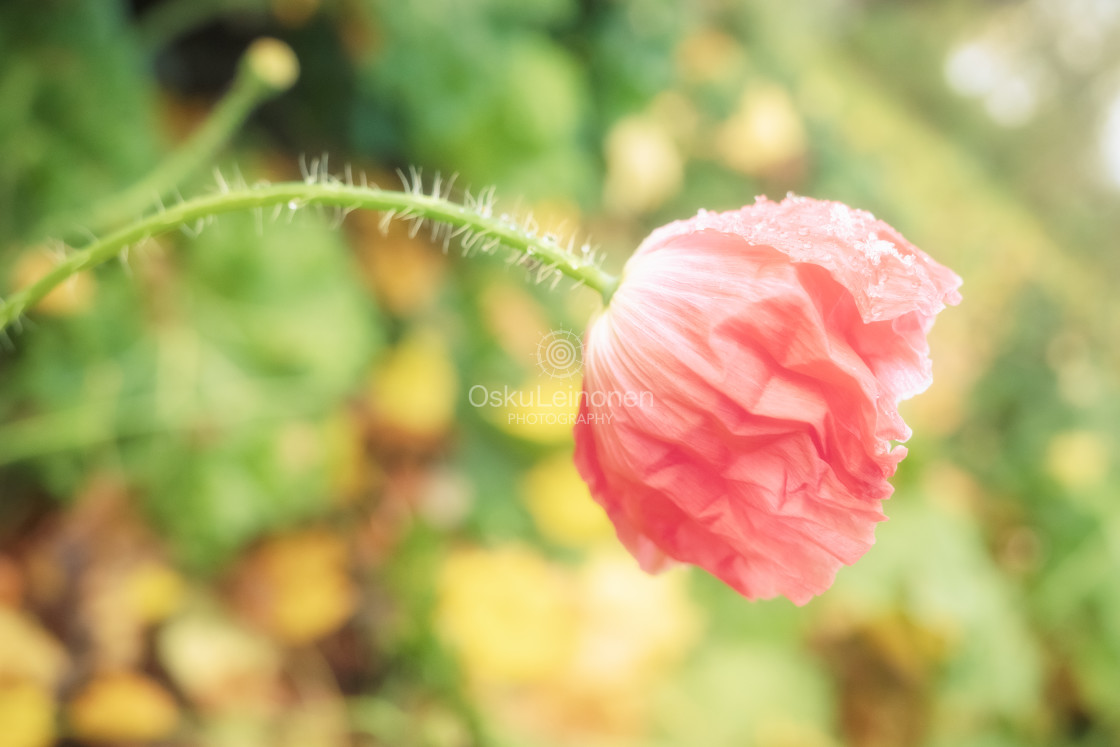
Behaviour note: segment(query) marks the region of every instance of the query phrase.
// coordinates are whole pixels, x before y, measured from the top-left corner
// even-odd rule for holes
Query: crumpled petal
[[[839,567],[859,559],[874,541],[874,525],[884,518],[880,502],[893,492],[889,480],[906,451],[890,442],[906,440],[911,433],[897,412],[898,402],[927,388],[931,380],[926,335],[938,311],[959,299],[959,278],[867,213],[836,203],[793,197],[777,204],[763,199],[736,212],[700,214],[655,230],[627,263],[621,285],[586,335],[584,358],[584,387],[576,433],[576,465],[614,524],[619,537],[646,570],[655,571],[674,561],[698,564],[752,600],[783,595],[800,605],[829,587]]]

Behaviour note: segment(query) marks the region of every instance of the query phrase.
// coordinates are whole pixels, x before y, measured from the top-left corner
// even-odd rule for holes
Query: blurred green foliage
[[[268,33],[288,41],[300,56],[304,77],[289,94],[263,107],[214,166],[248,180],[299,178],[299,161],[321,148],[390,188],[400,166],[458,174],[460,188],[495,185],[511,213],[533,213],[546,229],[599,241],[614,271],[648,231],[664,221],[791,190],[872,210],[963,277],[965,304],[942,315],[932,336],[935,386],[903,410],[915,431],[874,549],[810,606],[747,602],[697,571],[642,579],[566,471],[567,428],[512,428],[508,412],[470,406],[469,387],[570,386],[537,376],[534,347],[551,328],[582,328],[595,306],[584,290],[536,288],[497,260],[459,257],[395,227],[382,236],[375,216],[245,214],[143,245],[26,319],[0,352],[0,636],[0,714],[15,745],[112,740],[183,744],[604,745],[1109,745],[1120,743],[1120,506],[1116,471],[1120,417],[1115,186],[1101,176],[1099,137],[1120,60],[1116,14],[1092,18],[1087,3],[923,3],[513,0],[136,2],[75,0],[0,7],[0,273],[9,288],[26,283],[43,256],[90,241],[79,224],[47,237],[41,227],[143,177],[204,118],[249,40]],[[952,62],[971,43],[1000,59],[1004,77]],[[183,195],[215,188],[204,163]],[[989,89],[953,91],[988,75]],[[1073,54],[1097,36],[1097,57]]]

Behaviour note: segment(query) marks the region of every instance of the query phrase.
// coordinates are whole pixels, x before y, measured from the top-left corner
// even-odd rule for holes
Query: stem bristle
[[[421,169],[411,165],[407,172],[397,169],[403,192],[384,191],[369,182],[365,171],[359,172],[360,187],[356,187],[353,166],[345,164],[340,177],[329,173],[327,154],[309,160],[301,154],[299,162],[302,181],[274,185],[262,179],[249,186],[235,163],[231,178],[215,167],[213,174],[217,192],[186,201],[177,189],[165,192],[176,201],[169,207],[157,192],[154,212],[101,239],[88,230],[89,244],[72,254],[65,248],[54,270],[0,303],[0,330],[17,324],[25,312],[53,288],[79,272],[116,257],[128,269],[131,249],[147,245],[153,236],[176,229],[193,238],[215,222],[219,214],[242,209],[253,211],[259,235],[264,233],[264,209],[270,208],[271,221],[276,223],[286,210],[289,225],[301,208],[311,206],[325,218],[329,209],[331,228],[338,228],[352,210],[365,209],[381,212],[377,228],[386,235],[393,220],[409,223],[408,235],[414,238],[427,227],[432,243],[441,244],[445,253],[455,239],[459,239],[464,257],[476,252],[490,254],[503,245],[513,250],[512,263],[523,265],[538,284],[550,280],[554,288],[562,274],[609,297],[618,281],[598,268],[599,252],[587,240],[578,246],[574,231],[566,231],[564,222],[546,231],[530,210],[516,207],[512,213],[497,213],[496,189],[493,185],[474,191],[468,185],[455,200],[456,173],[446,178],[437,172],[426,190]]]

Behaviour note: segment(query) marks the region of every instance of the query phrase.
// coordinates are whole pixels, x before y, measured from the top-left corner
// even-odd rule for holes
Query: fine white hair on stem
[[[223,194],[228,194],[230,191],[230,187],[223,176],[219,167],[215,165],[213,169],[213,174],[220,193]]]
[[[426,182],[422,170],[414,165],[397,172],[404,188],[400,192],[384,191],[369,181],[365,171],[358,171],[362,187],[355,187],[355,168],[347,162],[338,176],[330,173],[328,155],[298,159],[302,181],[272,184],[261,179],[249,187],[235,162],[231,171],[213,168],[213,184],[204,195],[186,201],[177,189],[164,192],[174,201],[167,205],[159,194],[153,196],[156,210],[100,239],[88,230],[89,242],[79,246],[79,251],[64,258],[52,272],[15,293],[7,302],[0,300],[0,330],[11,325],[52,288],[62,284],[78,272],[116,258],[127,268],[137,249],[149,242],[150,236],[177,230],[193,238],[217,221],[217,215],[244,210],[253,214],[258,234],[263,234],[266,209],[275,223],[284,215],[290,224],[303,207],[311,207],[336,229],[355,208],[381,212],[377,229],[386,234],[394,221],[407,223],[407,235],[414,238],[428,228],[430,241],[448,251],[452,241],[458,241],[463,255],[494,252],[504,246],[511,251],[511,263],[524,267],[534,282],[556,284],[562,274],[597,290],[608,300],[619,280],[598,268],[599,252],[586,240],[580,245],[574,230],[567,230],[567,222],[547,226],[518,200],[512,212],[498,212],[495,186],[456,188],[458,173],[447,177],[437,172]]]

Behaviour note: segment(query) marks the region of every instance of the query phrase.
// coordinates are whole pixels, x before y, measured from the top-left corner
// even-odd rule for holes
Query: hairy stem
[[[252,209],[295,210],[305,206],[326,206],[345,211],[364,209],[380,211],[403,220],[433,222],[464,231],[466,245],[505,246],[596,290],[608,302],[618,284],[618,279],[606,273],[588,259],[569,252],[548,236],[539,236],[505,216],[493,216],[486,205],[477,208],[413,190],[402,192],[330,182],[326,183],[293,182],[261,187],[232,190],[183,202],[137,221],[69,255],[39,279],[0,302],[0,332],[53,289],[77,273],[97,266],[116,257],[127,248],[173,230],[198,225],[219,214]]]

